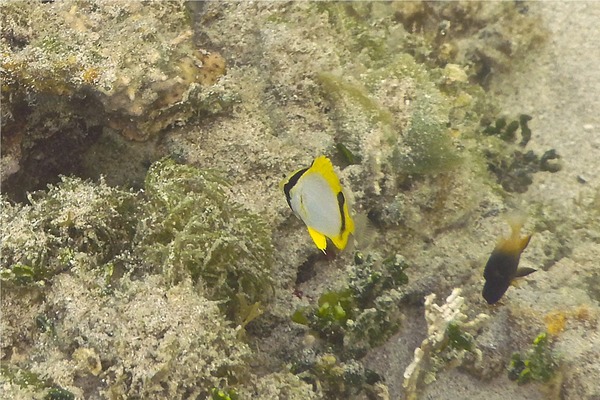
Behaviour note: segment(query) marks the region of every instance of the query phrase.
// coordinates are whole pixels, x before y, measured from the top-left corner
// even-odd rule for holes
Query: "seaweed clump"
[[[352,393],[362,392],[372,395],[381,389],[382,379],[378,374],[364,367],[360,360],[364,357],[369,349],[381,344],[399,330],[402,317],[399,305],[403,297],[401,286],[407,283],[408,279],[404,271],[409,265],[402,256],[396,255],[381,261],[375,257],[357,252],[354,261],[356,273],[351,276],[347,287],[326,292],[320,296],[316,305],[299,309],[291,316],[294,322],[309,327],[311,334],[321,339],[320,345],[299,355],[291,370],[306,382],[311,382],[322,389],[327,398],[345,399]]]
[[[521,193],[525,192],[533,181],[533,174],[542,171],[553,173],[560,171],[562,167],[560,163],[560,155],[553,149],[548,150],[540,156],[531,150],[524,152],[523,150],[530,141],[532,132],[528,125],[532,117],[523,113],[518,118],[508,122],[505,117],[500,117],[483,128],[483,133],[495,139],[492,145],[484,150],[487,161],[489,171],[495,175],[497,181],[506,191]],[[517,144],[518,137],[522,138]]]
[[[551,380],[555,373],[558,366],[558,361],[557,356],[553,353],[546,333],[542,333],[534,339],[532,348],[528,350],[525,354],[517,353],[513,353],[508,369],[508,378],[520,384],[524,384],[532,381],[547,382]]]
[[[0,381],[14,397],[43,396],[88,398],[98,394],[111,398],[132,397],[155,398],[208,398],[212,393],[228,395],[256,386],[267,392],[278,380],[253,379],[247,363],[251,353],[239,334],[244,325],[260,314],[260,304],[267,301],[272,289],[270,270],[273,260],[271,234],[261,217],[245,210],[229,198],[226,180],[218,173],[177,164],[167,158],[153,165],[147,175],[145,192],[135,193],[80,179],[63,177],[61,183],[29,195],[29,204],[14,204],[2,198],[2,230],[0,276],[3,282],[2,308],[17,318],[1,319],[3,338],[0,358],[7,369],[0,371]],[[287,372],[280,377],[282,390],[297,398],[310,398],[296,393],[306,393],[308,386]],[[44,376],[36,386],[20,377]]]
[[[382,343],[399,329],[401,316],[398,304],[402,297],[400,287],[409,281],[404,271],[409,265],[402,256],[396,255],[379,262],[371,256],[356,252],[354,261],[357,268],[347,288],[325,292],[319,298],[316,306],[302,308],[296,311],[292,317],[293,322],[308,326],[316,335],[325,340],[344,357],[363,357],[367,350]]]
[[[145,180],[145,193],[147,197],[146,215],[137,234],[140,238],[138,250],[144,262],[159,269],[173,285],[189,277],[204,288],[211,299],[225,300],[231,315],[243,305],[235,298],[241,294],[249,304],[267,300],[272,291],[273,282],[270,273],[273,261],[273,250],[271,240],[271,232],[260,217],[245,210],[227,198],[227,181],[215,171],[200,170],[191,166],[179,165],[169,159],[164,159],[152,165]]]

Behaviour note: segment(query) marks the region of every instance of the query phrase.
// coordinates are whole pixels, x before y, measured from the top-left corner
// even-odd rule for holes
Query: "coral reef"
[[[188,398],[383,399],[420,396],[442,399],[493,392],[505,397],[541,399],[552,384],[512,385],[505,371],[513,350],[528,345],[532,336],[546,329],[555,351],[573,368],[558,373],[560,394],[565,400],[597,395],[598,340],[598,287],[599,197],[593,176],[579,179],[581,192],[576,200],[551,207],[531,194],[545,178],[559,178],[563,146],[548,152],[535,110],[500,111],[488,87],[498,71],[507,71],[543,41],[544,28],[523,3],[406,3],[215,2],[121,3],[94,0],[79,2],[43,2],[3,3],[0,30],[2,61],[2,176],[3,182],[0,270],[2,297],[0,386],[10,398]],[[318,253],[288,208],[277,184],[285,175],[323,153],[331,158],[348,194],[357,225],[355,242],[342,252],[326,257]],[[521,262],[539,271],[509,293],[492,309],[481,300],[482,266],[501,230],[503,214],[516,207],[528,214],[534,239]],[[514,357],[514,376],[532,371],[549,360],[532,351]],[[453,291],[445,304],[437,305],[434,295]]]

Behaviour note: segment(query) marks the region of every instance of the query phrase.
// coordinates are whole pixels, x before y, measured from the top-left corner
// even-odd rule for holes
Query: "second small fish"
[[[520,233],[523,222],[520,220],[514,220],[509,222],[511,227],[511,236],[500,240],[487,261],[484,272],[485,283],[483,288],[482,295],[488,304],[493,304],[499,301],[508,289],[512,281],[516,278],[526,276],[537,270],[530,268],[518,268],[521,254],[530,242],[531,234],[521,237]]]

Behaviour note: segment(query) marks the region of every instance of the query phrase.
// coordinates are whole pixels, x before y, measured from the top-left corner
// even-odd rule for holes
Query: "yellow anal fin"
[[[309,227],[307,227],[309,233],[313,241],[318,248],[325,253],[326,253],[327,244],[327,240],[326,236],[315,230]]]

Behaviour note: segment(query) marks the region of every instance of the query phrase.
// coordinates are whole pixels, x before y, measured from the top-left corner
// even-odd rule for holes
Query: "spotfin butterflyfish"
[[[511,229],[511,233],[510,237],[500,239],[490,256],[486,264],[484,271],[485,284],[483,288],[482,295],[488,304],[494,304],[499,301],[507,290],[514,279],[519,277],[523,277],[537,270],[530,268],[518,268],[521,254],[528,245],[532,235],[521,236],[521,228],[523,224],[523,218],[514,218],[509,221]]]
[[[328,238],[338,249],[343,250],[347,245],[350,236],[354,231],[354,222],[349,212],[348,204],[341,185],[330,160],[324,156],[318,156],[309,167],[297,170],[281,183],[282,188],[289,206],[296,216],[306,224],[309,234],[318,249],[326,253]]]

